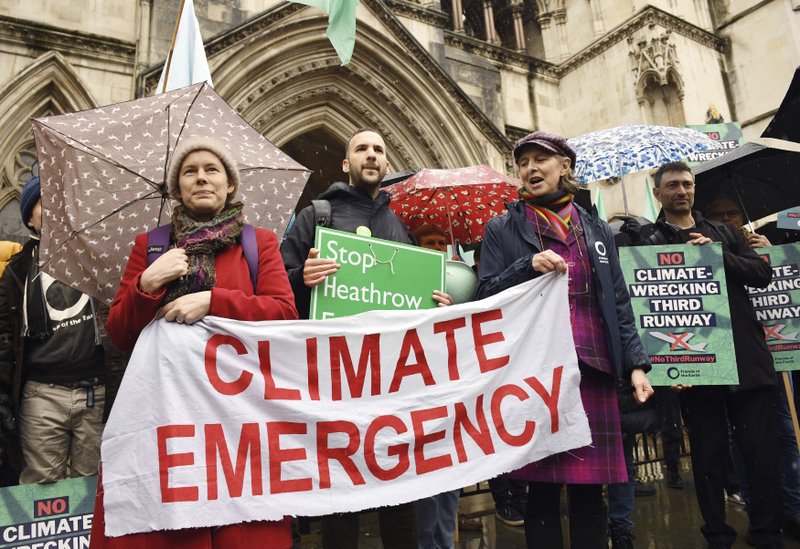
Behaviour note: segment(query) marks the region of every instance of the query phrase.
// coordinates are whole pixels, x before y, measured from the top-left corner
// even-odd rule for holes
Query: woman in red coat
[[[172,156],[167,176],[167,186],[171,196],[179,202],[172,215],[171,241],[174,246],[147,265],[147,233],[137,236],[119,291],[111,307],[108,322],[108,332],[114,344],[124,350],[131,350],[143,328],[155,317],[190,325],[208,315],[251,321],[297,319],[294,300],[274,233],[261,229],[255,230],[258,253],[258,269],[255,289],[240,240],[243,225],[242,202],[232,202],[239,183],[239,173],[229,152],[217,141],[207,138],[189,137],[180,141]],[[111,538],[104,535],[103,490],[99,481],[91,542],[91,546],[111,549],[147,547],[152,549],[264,547],[289,548],[292,544],[289,520],[251,522],[220,527],[157,531]]]

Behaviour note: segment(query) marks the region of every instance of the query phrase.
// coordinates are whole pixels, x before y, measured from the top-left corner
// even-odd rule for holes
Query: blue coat
[[[626,284],[623,277],[616,248],[610,226],[598,218],[595,209],[590,213],[575,204],[579,213],[590,258],[595,289],[604,323],[604,327],[611,360],[617,379],[629,380],[631,371],[639,367],[646,372],[650,370],[650,362],[637,333]],[[482,245],[479,278],[478,298],[484,298],[541,275],[532,268],[532,256],[544,250],[526,215],[524,202],[518,201],[506,205],[508,211],[502,216],[492,219],[486,226]]]

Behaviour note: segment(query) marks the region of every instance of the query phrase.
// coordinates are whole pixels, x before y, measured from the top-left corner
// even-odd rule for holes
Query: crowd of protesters
[[[652,368],[636,328],[613,234],[605,220],[574,202],[579,187],[573,175],[577,155],[564,137],[538,130],[518,141],[512,151],[521,181],[518,200],[507,204],[507,212],[487,223],[482,244],[475,255],[479,300],[547,273],[569,274],[568,295],[572,333],[581,375],[581,397],[591,431],[592,445],[548,457],[490,481],[499,521],[524,528],[528,548],[558,549],[565,546],[560,505],[563,486],[568,500],[570,547],[582,549],[634,547],[632,516],[636,489],[633,451],[636,433],[663,430],[668,487],[683,488],[677,453],[682,440],[681,413],[688,431],[695,488],[703,522],[701,533],[709,548],[730,548],[738,535],[726,522],[724,500],[729,484],[740,484],[750,522],[747,539],[758,548],[782,548],[782,531],[800,537],[800,459],[786,400],[745,288],[768,286],[772,270],[752,249],[772,244],[760,234],[741,235],[742,213],[735,200],[722,197],[708,205],[706,217],[694,210],[694,176],[686,163],[670,163],[656,171],[654,192],[663,214],[653,226],[624,225],[629,245],[722,243],[739,379],[739,386],[658,388],[656,399],[646,373]],[[20,247],[9,244],[1,251],[9,260],[0,279],[0,434],[4,485],[48,482],[100,473],[100,439],[124,366],[124,358],[152,318],[191,325],[208,315],[251,321],[308,318],[311,290],[340,268],[334,260],[321,258],[314,244],[315,227],[321,224],[350,233],[366,226],[374,237],[446,251],[448,242],[445,231],[428,225],[413,234],[389,208],[389,196],[380,185],[390,166],[385,141],[378,131],[360,128],[347,142],[342,167],[347,181],[333,183],[312,205],[300,211],[281,245],[273,233],[247,225],[236,197],[240,175],[230,151],[213,138],[186,138],[177,145],[167,168],[166,189],[177,204],[169,226],[137,236],[117,295],[109,310],[41,270],[38,254],[43,210],[39,178],[32,177],[20,194],[20,214],[32,237]],[[293,520],[251,522],[217,528],[154,532],[110,538],[104,535],[102,481],[99,477],[92,538],[92,547],[290,547],[298,542]],[[384,548],[446,549],[454,546],[460,488],[454,481],[454,489],[425,500],[377,509]],[[322,516],[322,543],[325,548],[349,549],[359,546],[359,513]],[[432,299],[440,306],[451,305],[450,295],[436,290]]]

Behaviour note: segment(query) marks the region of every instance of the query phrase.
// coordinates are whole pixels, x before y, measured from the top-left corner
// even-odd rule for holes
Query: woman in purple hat
[[[610,227],[593,212],[588,212],[572,201],[579,188],[572,171],[576,160],[575,152],[563,137],[538,130],[518,141],[513,152],[522,183],[518,201],[507,205],[507,213],[487,223],[483,240],[478,298],[484,298],[546,273],[569,274],[568,293],[572,331],[581,374],[581,396],[592,434],[592,445],[532,463],[513,473],[511,477],[529,481],[529,497],[525,520],[527,547],[561,548],[563,543],[559,509],[562,484],[566,484],[569,501],[571,546],[583,549],[606,548],[607,515],[601,485],[627,481],[618,408],[617,383],[628,384],[637,402],[644,403],[653,393],[646,376],[651,364],[636,331],[630,302]]]

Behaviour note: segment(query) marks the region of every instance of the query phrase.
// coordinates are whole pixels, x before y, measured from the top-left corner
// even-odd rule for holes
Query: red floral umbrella
[[[486,165],[452,169],[423,169],[404,181],[385,187],[392,196],[391,209],[413,230],[424,224],[436,225],[449,233],[451,240],[464,244],[473,244],[482,240],[485,225],[489,220],[505,212],[504,203],[516,199],[519,182],[498,172]]]

